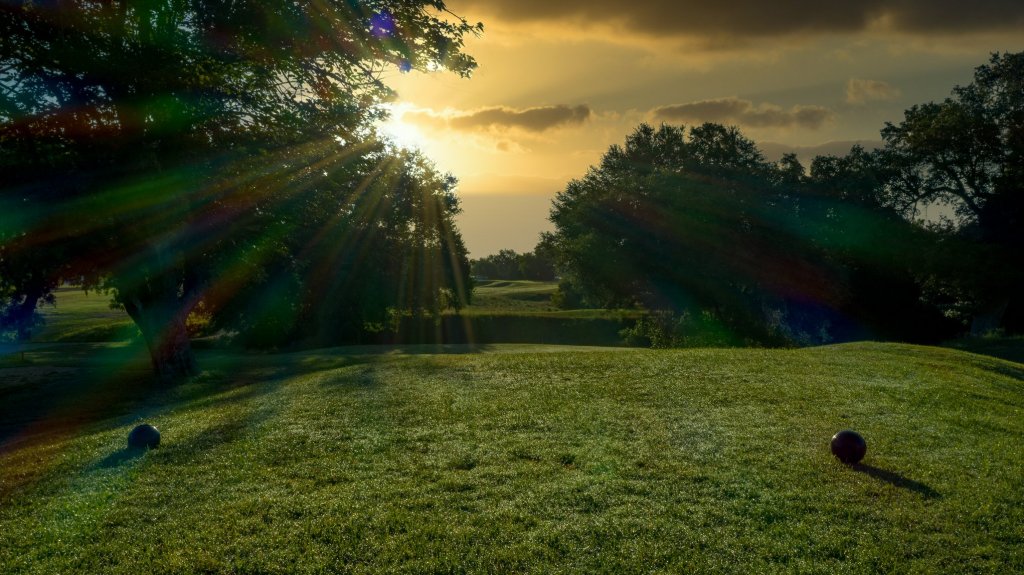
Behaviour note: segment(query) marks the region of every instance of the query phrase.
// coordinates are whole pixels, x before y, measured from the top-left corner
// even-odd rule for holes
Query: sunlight
[[[384,104],[383,108],[388,110],[390,117],[385,121],[378,124],[379,133],[393,142],[398,147],[411,150],[425,151],[428,141],[426,137],[415,124],[403,120],[403,116],[414,107],[407,103]]]

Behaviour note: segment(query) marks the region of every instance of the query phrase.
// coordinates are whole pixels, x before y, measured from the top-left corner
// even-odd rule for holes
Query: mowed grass
[[[485,313],[547,312],[556,310],[551,301],[551,297],[557,290],[557,282],[546,282],[523,280],[483,280],[478,282],[474,289],[472,305],[468,306],[462,313],[474,314]]]
[[[110,295],[94,292],[86,292],[78,287],[62,287],[55,290],[56,305],[43,305],[39,310],[44,322],[41,327],[34,330],[32,342],[88,342],[125,341],[137,336],[137,328],[124,310],[110,307]]]
[[[461,315],[471,317],[507,317],[511,316],[533,320],[541,318],[556,320],[603,320],[619,322],[638,319],[647,313],[642,309],[560,309],[554,306],[551,300],[558,288],[558,282],[551,282],[524,280],[481,280],[474,288],[472,304],[459,311]],[[616,337],[615,341],[608,343],[620,344],[622,338]],[[544,342],[544,337],[538,337],[537,342]]]
[[[531,346],[355,348],[260,356],[204,351],[200,358],[207,371],[194,382],[76,420],[78,428],[47,432],[45,420],[0,451],[0,573],[795,573],[1024,573],[1024,365],[956,350],[889,344],[853,344],[800,350],[611,350]],[[865,465],[853,468],[837,463],[827,449],[830,436],[844,427],[859,430],[869,443]],[[161,427],[164,441],[158,449],[136,456],[123,450],[128,430],[142,419]],[[108,364],[82,365],[77,372],[83,388],[105,386]]]

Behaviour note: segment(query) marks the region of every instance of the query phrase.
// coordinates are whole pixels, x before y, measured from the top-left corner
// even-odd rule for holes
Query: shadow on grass
[[[154,379],[145,349],[139,346],[120,347],[86,346],[78,344],[58,344],[33,351],[35,365],[22,369],[0,369],[0,455],[62,435],[105,430],[158,414],[169,407],[204,401],[212,405],[224,401],[239,401],[272,391],[280,378],[301,370],[301,366],[277,365],[271,359],[251,368],[246,356],[238,356],[220,366],[221,371],[211,376],[210,372],[177,386],[162,386]],[[243,395],[229,393],[240,386],[246,388]],[[52,355],[62,352],[64,356],[56,360]]]
[[[921,495],[927,499],[938,499],[942,497],[940,493],[923,483],[913,480],[894,472],[869,465],[863,464],[855,464],[851,468],[858,472],[866,474],[874,478],[891,484],[897,487],[915,492]]]
[[[96,464],[97,468],[107,469],[117,467],[127,462],[141,458],[146,453],[146,449],[140,449],[124,448],[125,449],[112,453]]]
[[[394,344],[345,346],[332,348],[313,349],[300,353],[325,354],[333,354],[341,357],[364,356],[399,355],[468,354],[485,352],[495,349],[494,344],[482,343],[427,343],[423,344]]]
[[[208,351],[197,354],[205,372],[190,382],[168,388],[154,382],[145,347],[140,345],[100,344],[23,344],[19,346],[0,346],[12,368],[0,369],[0,455],[64,434],[80,433],[87,428],[104,430],[154,415],[173,405],[207,408],[225,403],[246,401],[271,392],[290,378],[318,371],[379,363],[397,355],[478,353],[494,348],[487,345],[352,346],[287,353],[253,353],[237,351]],[[360,389],[374,382],[364,371],[334,380]],[[27,359],[22,363],[20,351],[26,351]]]
[[[946,342],[943,346],[1018,363],[1024,363],[1024,337],[1017,336],[1013,337],[981,337],[967,338]],[[1007,367],[1005,374],[1012,377],[1021,378],[1024,370]]]
[[[0,370],[0,455],[48,437],[58,436],[74,432],[95,421],[125,415],[131,412],[132,406],[145,400],[152,395],[152,387],[148,383],[151,378],[148,366],[134,362],[132,358],[126,358],[122,361],[113,360],[113,354],[96,353],[103,358],[82,360],[80,364],[51,362],[47,359],[36,359],[34,366]]]
[[[1014,366],[993,366],[988,369],[995,372],[1008,377],[1019,380],[1024,381],[1024,368],[1018,368]]]

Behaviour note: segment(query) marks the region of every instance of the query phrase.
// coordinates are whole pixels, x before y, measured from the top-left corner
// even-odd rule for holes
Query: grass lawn
[[[86,292],[77,287],[63,287],[57,289],[55,293],[57,300],[55,306],[44,305],[39,310],[44,320],[42,327],[37,329],[31,340],[35,342],[80,342],[127,341],[136,335],[137,329],[131,319],[123,310],[110,308],[110,296],[102,293]]]
[[[456,343],[472,342],[499,343],[527,343],[620,346],[624,343],[623,330],[633,327],[637,320],[645,315],[644,311],[636,309],[557,309],[550,301],[557,288],[557,282],[545,282],[522,280],[486,280],[478,283],[474,290],[473,303],[457,313],[449,310],[441,318],[439,331],[444,335],[433,339]],[[431,330],[423,327],[401,330],[402,334],[423,332],[429,334]],[[408,338],[404,341],[431,341],[416,337]]]
[[[751,573],[1022,573],[1024,565],[1024,365],[957,350],[890,344],[856,344],[797,350],[643,350],[531,346],[348,348],[281,355],[248,355],[209,350],[200,353],[205,373],[192,383],[155,393],[122,394],[141,378],[146,364],[135,348],[65,344],[31,348],[20,368],[11,359],[0,372],[0,402],[45,384],[50,403],[34,418],[7,425],[0,442],[0,573],[638,573],[665,572]],[[870,444],[863,467],[848,468],[828,453],[828,438],[842,428],[857,428]],[[138,455],[123,450],[129,429],[143,419],[161,427],[161,448]]]
[[[464,315],[483,315],[494,316],[513,315],[523,317],[546,317],[570,319],[636,319],[646,314],[642,309],[574,309],[566,310],[555,308],[550,299],[558,289],[558,282],[548,282],[525,280],[482,280],[475,286],[473,294],[473,303],[459,312]]]
[[[478,282],[474,289],[473,296],[473,303],[465,309],[463,313],[491,313],[540,312],[553,311],[557,310],[551,302],[551,297],[557,290],[557,282],[546,282],[523,280],[483,280]]]

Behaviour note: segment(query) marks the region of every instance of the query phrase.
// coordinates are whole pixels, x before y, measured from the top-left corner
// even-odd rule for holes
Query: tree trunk
[[[36,312],[39,300],[43,295],[42,290],[35,288],[29,288],[22,302],[17,304],[16,317],[17,334],[16,337],[18,341],[28,342],[31,339],[33,330],[36,324]]]
[[[124,304],[127,312],[139,328],[148,347],[154,372],[162,384],[174,384],[188,377],[198,374],[198,367],[192,350],[185,323],[187,312],[172,307],[146,306],[136,297]]]

